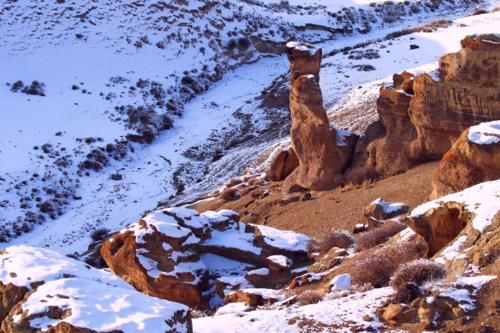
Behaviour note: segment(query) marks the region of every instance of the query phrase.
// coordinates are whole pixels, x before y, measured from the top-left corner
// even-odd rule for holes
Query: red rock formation
[[[432,192],[429,199],[435,199],[447,194],[461,191],[467,188],[485,181],[499,179],[500,177],[500,121],[493,121],[488,123],[484,123],[470,128],[464,132],[451,148],[443,157],[436,171],[432,180]]]
[[[286,179],[297,167],[299,163],[297,156],[292,148],[281,151],[275,158],[266,174],[270,181],[282,181]]]
[[[394,86],[382,88],[378,102],[378,110],[380,117],[386,128],[386,136],[382,139],[374,141],[368,148],[368,166],[382,174],[393,174],[407,169],[417,162],[440,159],[450,148],[465,129],[481,122],[494,120],[500,118],[500,87],[498,57],[500,53],[500,38],[496,35],[482,35],[480,36],[467,36],[462,42],[462,49],[458,52],[445,55],[439,61],[440,80],[435,80],[428,74],[419,75],[414,78],[406,73],[394,76]]]
[[[347,161],[345,154],[336,146],[337,132],[331,129],[323,103],[322,93],[319,84],[319,71],[321,63],[322,50],[309,44],[292,42],[287,44],[287,52],[290,63],[291,77],[290,108],[292,120],[292,125],[290,133],[293,148],[299,161],[299,166],[286,180],[284,188],[286,192],[296,185],[311,190],[324,190],[334,188],[340,181],[340,175],[344,168]]]

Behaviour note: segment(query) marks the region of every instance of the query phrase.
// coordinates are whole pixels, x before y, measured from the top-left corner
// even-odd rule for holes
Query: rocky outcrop
[[[477,235],[482,233],[489,228],[496,216],[497,221],[500,214],[500,180],[484,182],[457,193],[448,195],[426,203],[414,209],[409,216],[407,220],[408,225],[427,242],[429,250],[428,256],[432,257],[452,241],[460,234],[464,232],[463,230],[468,230],[469,234],[465,238],[477,239]]]
[[[500,121],[492,121],[494,122],[483,123],[472,127],[465,131],[445,155],[441,161],[434,175],[432,183],[432,192],[429,199],[434,199],[450,193],[458,192],[482,182],[500,178]]]
[[[207,308],[212,304],[219,304],[229,292],[248,287],[257,287],[276,288],[285,285],[293,276],[292,270],[309,262],[306,249],[309,238],[304,235],[263,226],[256,226],[239,222],[239,215],[232,211],[224,210],[217,212],[210,211],[200,214],[195,210],[184,208],[168,208],[148,214],[144,218],[106,240],[101,247],[101,254],[111,270],[139,290],[149,295],[186,304],[192,307]]]
[[[291,42],[287,44],[287,53],[290,64],[291,76],[290,109],[292,121],[292,126],[290,132],[292,146],[297,156],[299,164],[292,174],[285,180],[285,191],[289,190],[293,185],[312,190],[324,190],[332,188],[340,183],[340,175],[344,169],[349,158],[337,145],[337,131],[331,128],[323,104],[323,100],[319,82],[319,73],[322,55],[322,50],[310,44]],[[346,150],[352,155],[352,147]]]
[[[272,181],[283,181],[298,167],[299,163],[297,156],[294,151],[292,147],[287,150],[284,150],[278,153],[278,154],[274,159],[270,167],[266,173],[267,177]]]
[[[37,332],[47,331],[56,333],[133,332],[141,331],[158,332],[178,332],[189,333],[193,331],[189,309],[184,305],[149,297],[138,292],[120,279],[108,272],[95,269],[79,261],[58,254],[53,251],[26,246],[12,246],[4,250],[0,255],[1,264],[0,271],[0,291],[2,296],[0,332],[8,333]]]
[[[493,295],[500,285],[498,278],[498,263],[500,240],[500,179],[479,184],[454,194],[448,195],[422,205],[413,210],[408,219],[408,225],[427,242],[429,249],[428,255],[434,263],[442,265],[447,275],[444,279],[434,279],[431,284],[419,286],[416,290],[410,292],[411,298],[402,303],[395,298],[378,311],[380,316],[387,324],[406,330],[415,331],[431,330],[449,331],[448,327],[461,327],[465,323],[473,320],[474,316],[490,316],[497,297]],[[480,291],[486,284],[489,291],[484,293]],[[434,278],[429,276],[430,281]]]
[[[440,159],[450,148],[465,129],[479,123],[500,118],[500,87],[498,57],[500,53],[500,38],[496,34],[476,36],[468,36],[461,42],[462,48],[459,52],[446,55],[440,58],[438,72],[434,77],[428,74],[414,75],[404,72],[400,75],[395,75],[392,86],[382,88],[377,104],[379,115],[386,129],[385,137],[375,141],[367,147],[368,166],[382,174],[390,175],[407,169],[416,163],[423,161]]]

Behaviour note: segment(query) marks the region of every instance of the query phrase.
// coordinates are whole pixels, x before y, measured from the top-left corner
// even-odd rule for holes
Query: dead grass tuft
[[[443,266],[431,260],[425,259],[418,259],[402,265],[398,268],[391,279],[390,284],[396,291],[396,295],[394,296],[394,300],[399,303],[405,303],[410,302],[422,294],[420,287],[426,282],[441,279],[445,277],[447,272]]]
[[[322,254],[327,253],[331,249],[335,247],[347,249],[355,243],[355,239],[350,233],[345,230],[332,230],[323,237],[319,239],[312,239],[308,244],[308,252],[311,253],[318,252]]]
[[[363,253],[354,263],[350,270],[352,276],[359,284],[368,283],[376,287],[386,286],[389,282],[392,275],[398,269],[400,265],[414,260],[424,256],[427,248],[424,242],[418,242],[413,241],[409,242],[401,242],[389,245]]]
[[[372,248],[379,244],[386,242],[390,238],[406,228],[404,224],[394,221],[387,221],[379,227],[367,232],[357,234],[356,250],[358,252]]]

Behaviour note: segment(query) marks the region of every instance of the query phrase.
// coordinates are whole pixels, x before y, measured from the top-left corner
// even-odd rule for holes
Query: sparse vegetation
[[[444,278],[446,275],[446,269],[438,263],[427,259],[418,259],[402,265],[398,268],[391,279],[390,284],[396,291],[396,295],[394,296],[394,300],[399,303],[403,302],[407,303],[420,296],[421,296],[422,292],[420,287],[423,283]]]
[[[357,237],[356,247],[356,251],[361,251],[372,248],[379,244],[386,242],[389,238],[395,235],[406,228],[404,224],[394,221],[388,221],[380,226],[370,231],[363,233],[359,233]]]
[[[400,265],[422,257],[425,253],[427,248],[424,242],[402,242],[389,245],[368,251],[358,257],[354,263],[350,270],[353,279],[361,283],[369,283],[375,287],[379,287],[386,286],[389,282],[394,272],[398,269]]]
[[[355,238],[348,232],[344,230],[332,230],[321,238],[317,239],[312,239],[308,244],[308,252],[311,253],[318,252],[322,254],[327,252],[334,247],[342,248],[346,249],[352,246],[355,242]]]
[[[323,299],[323,295],[319,292],[315,290],[306,290],[299,294],[298,293],[296,300],[298,304],[303,305],[314,304],[319,302]]]
[[[106,228],[98,228],[92,232],[90,236],[93,241],[101,241],[105,239],[106,237],[110,232],[110,230]]]

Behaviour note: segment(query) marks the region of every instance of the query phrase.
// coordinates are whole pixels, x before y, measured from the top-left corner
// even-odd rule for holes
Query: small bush
[[[356,239],[348,232],[344,230],[339,231],[335,230],[332,230],[323,237],[319,239],[312,239],[308,244],[308,253],[319,252],[322,254],[326,253],[334,247],[342,248],[346,249],[353,245]]]
[[[226,201],[232,201],[237,200],[242,197],[238,189],[232,188],[227,188],[229,189],[225,189],[220,195],[221,198]]]
[[[90,236],[93,241],[100,241],[105,239],[106,237],[110,232],[110,230],[106,228],[98,228],[92,232]]]
[[[365,233],[359,233],[357,237],[356,247],[356,251],[362,251],[367,249],[372,248],[379,244],[386,242],[390,238],[406,228],[404,224],[394,221],[387,221],[382,225],[372,230]]]
[[[378,175],[376,171],[370,168],[364,167],[358,167],[360,168],[351,169],[345,172],[344,177],[344,183],[346,184],[359,185],[365,182],[366,181],[371,182],[377,179]]]
[[[394,272],[398,269],[400,265],[414,260],[423,257],[427,249],[426,245],[423,241],[419,242],[412,241],[410,242],[402,242],[385,246],[371,251],[356,261],[350,271],[354,281],[355,279],[359,283],[369,283],[377,288],[387,285]]]
[[[298,304],[303,305],[314,304],[320,302],[323,298],[322,294],[319,292],[315,290],[307,290],[297,295],[296,299]]]
[[[405,302],[409,302],[418,297],[423,293],[419,287],[426,282],[444,278],[446,275],[446,269],[441,265],[433,261],[426,259],[418,259],[402,265],[401,265],[394,274],[391,279],[390,284],[396,291],[395,299],[398,303]]]

